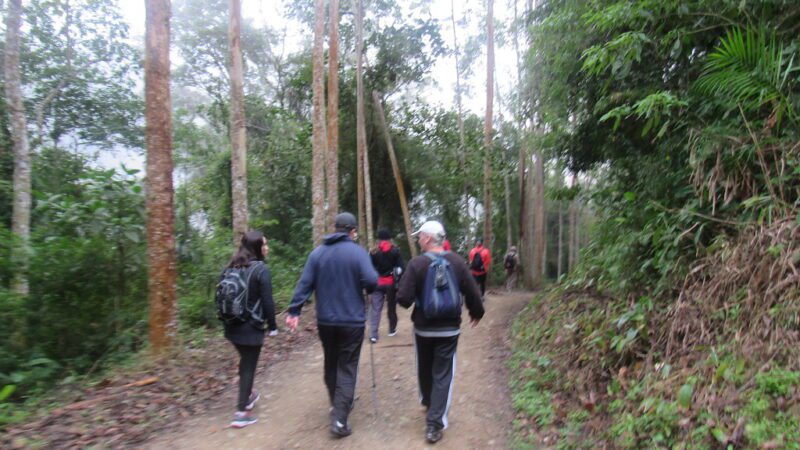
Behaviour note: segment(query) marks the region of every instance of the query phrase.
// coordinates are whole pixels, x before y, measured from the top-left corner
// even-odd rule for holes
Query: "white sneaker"
[[[398,333],[397,332],[396,330],[393,330],[388,333],[389,338],[390,337],[394,336]]]

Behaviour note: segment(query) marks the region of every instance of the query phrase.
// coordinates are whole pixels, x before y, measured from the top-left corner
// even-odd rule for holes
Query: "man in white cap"
[[[406,308],[415,305],[412,315],[414,327],[420,397],[421,402],[427,409],[425,437],[428,442],[435,443],[442,438],[444,429],[448,426],[447,416],[452,398],[452,386],[455,373],[456,352],[461,322],[461,294],[464,298],[472,326],[476,326],[484,314],[480,291],[465,261],[458,255],[444,250],[442,246],[445,238],[445,229],[438,221],[427,221],[413,235],[417,237],[419,246],[425,254],[414,258],[409,262],[399,284],[397,303]],[[428,302],[432,295],[430,289],[441,289],[441,280],[447,291],[451,285],[453,290],[447,298],[458,302],[452,314],[444,317],[431,314],[423,302]],[[438,271],[439,266],[445,269]]]

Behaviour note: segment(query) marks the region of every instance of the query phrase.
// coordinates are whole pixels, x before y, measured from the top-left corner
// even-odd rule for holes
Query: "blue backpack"
[[[462,303],[458,282],[453,267],[444,256],[447,252],[436,254],[428,252],[424,254],[432,261],[427,270],[422,298],[418,298],[416,307],[421,309],[427,319],[452,319],[460,317],[461,313]]]

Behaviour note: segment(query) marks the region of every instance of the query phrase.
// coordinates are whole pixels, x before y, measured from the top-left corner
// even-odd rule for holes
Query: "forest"
[[[480,237],[496,259],[489,272],[490,298],[504,288],[503,255],[514,245],[520,250],[519,289],[526,297],[505,331],[511,341],[504,384],[510,388],[507,448],[800,448],[800,3],[793,0],[357,0],[351,1],[147,0],[133,9],[116,0],[11,0],[2,3],[3,89],[0,124],[0,426],[0,446],[136,446],[152,434],[144,427],[115,441],[85,433],[71,441],[47,426],[47,413],[65,411],[84,400],[69,391],[91,392],[121,373],[143,373],[155,363],[222,339],[213,299],[220,273],[245,231],[258,229],[266,235],[277,311],[286,309],[309,252],[332,230],[335,214],[348,210],[358,217],[359,245],[375,248],[377,229],[388,229],[407,260],[419,253],[410,231],[431,218],[444,224],[454,252],[465,257]]]

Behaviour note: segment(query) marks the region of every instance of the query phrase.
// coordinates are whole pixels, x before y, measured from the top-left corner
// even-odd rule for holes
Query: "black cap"
[[[476,239],[476,243],[478,244],[482,244],[484,243],[484,239],[481,237],[480,237]]]
[[[348,212],[342,212],[336,216],[335,221],[335,229],[340,230],[349,231],[357,228],[357,221],[354,215]]]
[[[391,239],[391,235],[389,231],[385,228],[381,228],[380,230],[379,228],[377,235],[378,239],[385,240],[387,240]]]

